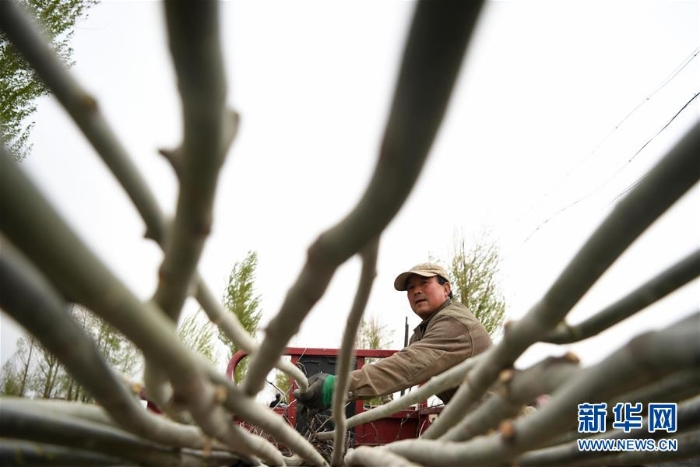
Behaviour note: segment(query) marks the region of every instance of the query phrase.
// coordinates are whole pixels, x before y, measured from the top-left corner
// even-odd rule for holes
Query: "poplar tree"
[[[183,343],[189,348],[200,355],[204,357],[215,365],[218,363],[218,353],[215,344],[215,326],[207,319],[202,317],[201,309],[196,313],[188,316],[184,318],[178,328],[178,335]]]
[[[500,259],[498,246],[485,235],[482,235],[479,240],[468,247],[464,239],[456,236],[454,241],[452,257],[448,264],[454,299],[462,303],[470,309],[488,332],[493,337],[501,331],[506,309],[506,303],[497,278]]]
[[[49,93],[48,89],[6,36],[4,32],[0,30],[0,135],[18,160],[24,159],[31,151],[31,146],[28,141],[30,133],[35,123],[29,119],[37,110],[37,99]],[[71,60],[73,50],[69,45],[76,23],[81,17],[85,17],[88,9],[97,3],[97,0],[11,0],[22,4],[30,16],[43,26],[47,40],[68,68],[75,64]]]
[[[234,315],[245,329],[255,338],[262,313],[260,306],[260,295],[255,294],[255,273],[257,265],[257,252],[249,251],[243,260],[235,263],[229,277],[223,297],[223,304],[226,310]],[[240,348],[233,343],[223,331],[219,330],[219,338],[230,350],[229,360]],[[246,371],[248,359],[244,359],[237,367],[235,374],[236,381],[241,381]]]

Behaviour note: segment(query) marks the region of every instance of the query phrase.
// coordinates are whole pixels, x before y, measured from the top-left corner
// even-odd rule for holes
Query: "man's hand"
[[[307,391],[302,392],[298,389],[294,389],[293,393],[298,402],[308,408],[317,411],[321,411],[330,407],[332,402],[335,379],[335,375],[324,373],[319,373],[312,376],[308,379],[309,387]]]

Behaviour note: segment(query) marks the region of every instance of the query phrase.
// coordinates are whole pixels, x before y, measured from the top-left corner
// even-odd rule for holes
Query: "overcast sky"
[[[697,98],[662,133],[657,134],[700,89],[700,1],[516,1],[487,3],[468,54],[448,113],[416,189],[382,237],[377,276],[367,312],[378,317],[392,331],[396,348],[402,344],[405,316],[412,327],[418,324],[403,294],[392,290],[394,276],[431,256],[447,260],[456,232],[469,241],[486,230],[501,249],[500,279],[510,318],[520,318],[541,296],[624,191],[656,163],[700,115]],[[222,173],[216,205],[214,229],[198,269],[218,296],[233,265],[253,249],[258,252],[257,290],[261,295],[265,323],[276,313],[305,260],[305,250],[320,233],[342,218],[362,194],[375,163],[413,3],[409,2],[235,1],[222,4],[222,36],[229,86],[228,103],[241,113],[242,125]],[[165,211],[172,215],[178,190],[171,170],[156,150],[178,146],[181,136],[181,115],[160,7],[156,2],[120,2],[103,0],[75,30],[73,74],[99,100],[100,107],[150,184]],[[109,172],[52,97],[41,99],[32,136],[33,152],[22,165],[85,241],[140,298],[148,299],[155,289],[161,251],[143,237],[144,225]],[[573,312],[571,321],[580,321],[699,246],[700,191],[697,187],[633,246]],[[339,269],[328,290],[291,343],[297,346],[338,347],[359,274],[359,260],[353,259]],[[574,347],[585,364],[595,362],[643,330],[663,327],[700,306],[700,284],[697,280],[628,322]],[[17,333],[9,318],[2,316],[2,361],[10,356]],[[540,344],[527,353],[519,364],[565,351]]]

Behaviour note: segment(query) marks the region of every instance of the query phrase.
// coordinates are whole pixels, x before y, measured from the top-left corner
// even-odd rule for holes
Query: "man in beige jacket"
[[[367,399],[385,395],[420,384],[465,360],[482,352],[493,344],[489,334],[468,308],[462,304],[452,300],[451,285],[446,272],[441,266],[431,263],[422,263],[398,275],[394,283],[395,290],[406,291],[410,307],[423,320],[415,329],[408,346],[389,357],[350,373],[350,386],[347,399]],[[295,390],[295,395],[301,404],[316,410],[323,410],[331,405],[335,376],[323,373],[309,377],[309,389],[302,393]],[[437,395],[446,405],[454,394],[456,387]]]

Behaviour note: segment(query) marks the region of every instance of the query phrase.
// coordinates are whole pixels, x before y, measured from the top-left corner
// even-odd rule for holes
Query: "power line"
[[[629,163],[649,144],[675,120],[699,95],[700,97],[700,92],[698,92],[665,124],[660,130],[638,149],[638,151],[626,162]],[[639,178],[633,183],[626,188],[615,197],[608,205],[608,206],[618,200],[622,196],[624,195],[638,184],[642,180],[648,175],[644,174],[643,176]],[[623,165],[613,176],[623,168]]]
[[[660,84],[621,120],[610,133],[606,139],[629,118],[641,107],[668,84],[694,59],[700,54],[700,47],[698,47],[671,72]]]
[[[586,194],[568,205],[560,209],[542,222],[537,226],[513,252],[503,258],[500,263],[504,262],[523,247],[542,227],[561,214],[571,208],[585,200],[608,184],[652,142],[656,138],[671,125],[671,124],[700,94],[700,92],[696,92],[669,120],[669,121],[651,137],[626,161],[602,183]],[[618,193],[614,199],[607,204],[608,206],[632,189],[648,175],[645,174],[623,190],[622,192]]]
[[[537,206],[545,199],[568,178],[581,167],[581,165],[595,155],[600,149],[619,129],[627,120],[679,75],[681,71],[687,67],[700,53],[700,47],[697,48],[685,58],[645,97],[615,125],[612,130],[586,155],[582,158],[561,178],[544,194],[536,201],[514,222],[513,226],[517,225]],[[637,154],[644,148],[642,147]]]

